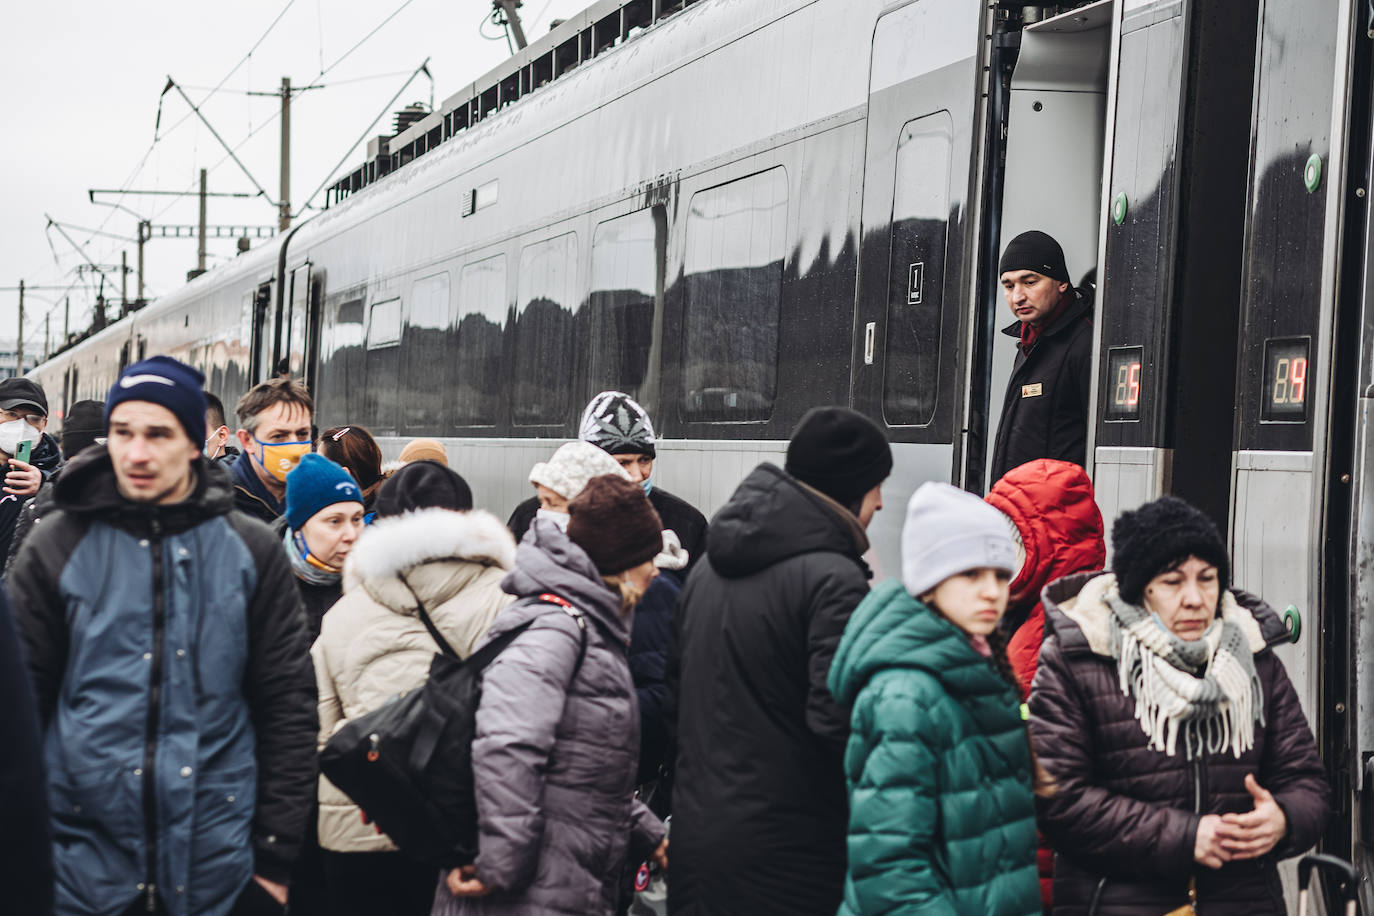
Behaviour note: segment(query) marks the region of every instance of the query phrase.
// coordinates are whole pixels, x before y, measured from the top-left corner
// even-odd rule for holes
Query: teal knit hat
[[[314,515],[328,506],[342,502],[364,502],[361,489],[349,473],[337,464],[317,453],[311,452],[303,456],[295,469],[286,474],[286,509],[284,516],[290,529],[297,532]]]

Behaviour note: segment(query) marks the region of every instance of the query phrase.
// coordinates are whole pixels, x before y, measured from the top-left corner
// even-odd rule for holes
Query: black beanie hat
[[[1192,556],[1203,560],[1217,568],[1221,589],[1228,588],[1229,562],[1226,546],[1216,526],[1208,516],[1182,499],[1166,496],[1120,515],[1113,524],[1112,533],[1113,556],[1112,569],[1116,576],[1121,597],[1131,604],[1139,605],[1148,582],[1174,563]]]
[[[1020,270],[1028,270],[1061,282],[1071,282],[1062,247],[1053,237],[1037,229],[1018,234],[1007,246],[999,262],[999,274]]]
[[[829,496],[844,505],[849,506],[888,477],[893,465],[891,448],[882,430],[864,415],[844,407],[821,407],[812,409],[804,416],[792,436],[787,449],[785,469],[788,474]]]
[[[616,475],[602,475],[591,479],[569,505],[568,537],[585,551],[602,575],[614,575],[633,568],[655,557],[663,548],[662,521],[640,486]]]
[[[433,460],[422,460],[409,463],[396,470],[378,491],[374,509],[378,518],[397,516],[405,512],[429,508],[438,508],[456,511],[467,511],[473,509],[473,497],[469,486],[461,476],[449,468]]]
[[[63,419],[61,434],[60,447],[64,460],[70,461],[76,454],[95,443],[96,439],[105,435],[104,414],[104,404],[94,400],[81,400],[72,405]]]

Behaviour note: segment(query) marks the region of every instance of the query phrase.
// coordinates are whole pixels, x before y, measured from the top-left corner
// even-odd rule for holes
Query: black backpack
[[[525,622],[484,645],[465,660],[460,659],[438,631],[417,596],[418,615],[442,651],[434,657],[424,685],[391,700],[379,708],[344,725],[331,737],[318,756],[322,773],[361,808],[409,858],[444,869],[470,864],[477,856],[477,819],[471,749],[484,668],[534,621]],[[575,619],[581,634],[581,646],[572,679],[581,667],[587,641],[585,617],[562,598],[546,594],[519,603],[545,603],[558,606]]]

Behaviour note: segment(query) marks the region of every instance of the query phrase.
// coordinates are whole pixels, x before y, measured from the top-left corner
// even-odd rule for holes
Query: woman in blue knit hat
[[[287,476],[283,539],[305,608],[312,642],[319,634],[323,615],[341,597],[343,565],[363,529],[364,504],[362,490],[346,470],[318,453],[307,453]]]

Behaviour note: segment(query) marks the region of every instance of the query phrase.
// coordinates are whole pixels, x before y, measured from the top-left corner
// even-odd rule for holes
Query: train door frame
[[[983,232],[988,70],[994,8],[985,5],[928,1],[890,6],[877,21],[873,36],[860,215],[860,243],[852,335],[850,395],[852,406],[883,426],[894,448],[894,470],[883,490],[889,504],[902,507],[917,487],[928,480],[961,482],[967,436],[969,359],[976,302],[981,288],[980,244]],[[870,527],[870,539],[882,550],[877,560],[882,570],[896,570],[902,511],[879,513]],[[921,172],[922,147],[936,149],[942,116],[948,132],[945,187],[903,178]],[[914,329],[902,344],[906,376],[894,375],[889,340],[904,322]],[[902,403],[908,389],[918,391],[924,384],[935,391],[927,420],[915,422],[927,405]],[[918,327],[936,317],[935,366]],[[925,268],[938,251],[939,277]],[[888,411],[892,407],[913,411],[905,415]]]
[[[1075,288],[1096,272],[1102,256],[1106,203],[1104,176],[1108,176],[1122,0],[1102,0],[1021,28],[1018,53],[1006,89],[1001,198],[993,225],[998,237],[989,239],[986,271],[988,290],[980,323],[983,336],[974,375],[985,390],[983,410],[986,448],[982,465],[968,464],[969,483],[986,490],[996,481],[989,479],[992,448],[1003,413],[1003,401],[1016,354],[1016,343],[999,331],[1011,321],[1000,288],[997,263],[1006,244],[1019,233],[1033,228],[1050,232],[1063,246]],[[1058,197],[1053,214],[1045,215],[1044,195],[1037,192],[1046,185],[1072,188],[1077,181],[1081,192]],[[1095,186],[1081,188],[1083,168],[1096,170]],[[1072,154],[1088,143],[1095,145],[1074,159]],[[1090,434],[1086,455],[1093,454]],[[1064,147],[1069,154],[1054,155]]]

